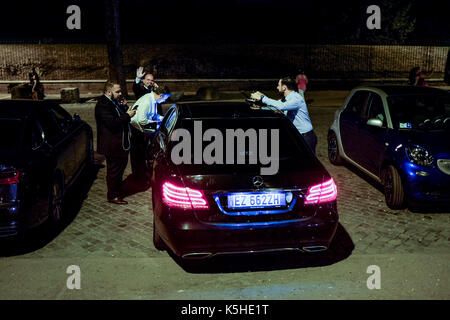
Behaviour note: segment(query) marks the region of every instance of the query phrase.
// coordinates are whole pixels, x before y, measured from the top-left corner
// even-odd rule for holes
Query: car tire
[[[62,185],[59,178],[55,178],[50,190],[49,199],[48,212],[50,223],[54,226],[61,224],[63,216],[63,205],[64,195]]]
[[[386,203],[389,208],[394,209],[401,209],[404,205],[405,201],[405,197],[404,190],[402,183],[401,178],[397,170],[394,166],[390,165],[389,167],[384,170],[383,178],[384,192]]]
[[[328,136],[328,157],[330,162],[334,165],[341,165],[343,164],[343,160],[339,152],[339,146],[335,132],[331,132]]]

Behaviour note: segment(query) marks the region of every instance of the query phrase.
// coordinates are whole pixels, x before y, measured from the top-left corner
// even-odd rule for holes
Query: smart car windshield
[[[440,130],[450,129],[450,95],[429,95],[419,94],[417,95],[390,95],[387,99],[394,128],[400,129]]]

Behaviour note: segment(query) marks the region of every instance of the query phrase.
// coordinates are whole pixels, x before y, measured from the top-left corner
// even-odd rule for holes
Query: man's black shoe
[[[116,204],[128,204],[128,202],[119,197],[117,197],[113,199],[108,199],[108,202]]]

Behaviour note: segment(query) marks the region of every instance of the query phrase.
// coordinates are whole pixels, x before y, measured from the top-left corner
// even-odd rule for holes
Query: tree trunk
[[[105,10],[105,27],[109,66],[109,74],[108,76],[109,80],[120,84],[124,96],[128,97],[125,75],[123,69],[123,57],[120,42],[119,6],[119,0],[104,0]]]

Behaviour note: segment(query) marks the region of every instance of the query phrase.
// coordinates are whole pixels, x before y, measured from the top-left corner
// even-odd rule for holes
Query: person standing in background
[[[34,66],[29,74],[30,85],[29,83],[29,85],[31,89],[31,93],[33,101],[34,100],[43,100],[45,96],[44,92],[44,88],[41,82],[40,83],[38,72],[37,74],[36,70]]]
[[[304,94],[307,88],[308,80],[308,79],[303,69],[299,69],[298,73],[296,77],[297,87],[298,87],[298,91],[303,98],[304,98]]]
[[[411,69],[409,76],[409,80],[408,84],[414,86],[428,86],[428,83],[424,80],[431,77],[433,73],[433,69],[428,73],[424,73],[421,68],[422,67],[415,67]]]

